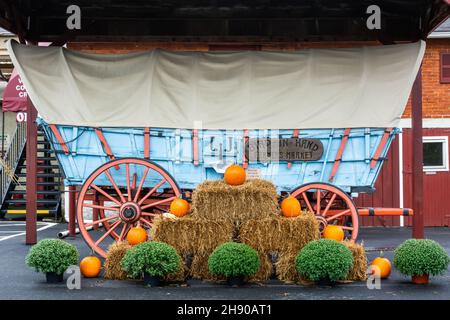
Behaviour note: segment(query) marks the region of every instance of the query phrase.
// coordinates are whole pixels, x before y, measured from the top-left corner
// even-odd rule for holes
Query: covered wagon
[[[166,212],[171,201],[177,197],[188,197],[198,184],[207,179],[222,179],[224,171],[230,164],[241,164],[251,176],[269,180],[276,185],[281,197],[287,194],[297,197],[303,207],[315,213],[321,225],[336,224],[342,226],[350,240],[358,238],[358,215],[396,214],[411,215],[410,209],[357,208],[352,199],[362,192],[371,192],[392,141],[399,131],[397,127],[422,60],[426,43],[418,43],[345,49],[313,49],[291,52],[173,52],[158,50],[120,55],[99,55],[77,52],[58,47],[33,47],[11,42],[9,48],[14,63],[39,114],[37,121],[43,128],[56,154],[67,185],[80,186],[77,207],[78,226],[86,242],[99,254],[104,256],[108,238],[124,239],[130,227],[138,223],[151,229],[154,216]],[[102,232],[90,233],[92,227]]]

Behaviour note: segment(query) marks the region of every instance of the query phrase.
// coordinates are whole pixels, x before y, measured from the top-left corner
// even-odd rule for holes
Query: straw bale
[[[105,270],[105,278],[113,280],[122,280],[127,279],[127,274],[122,270],[121,265],[121,261],[125,254],[132,246],[128,244],[125,240],[121,242],[114,242],[108,249],[104,266]]]
[[[235,223],[239,224],[250,219],[259,219],[266,218],[279,214],[278,198],[276,188],[270,181],[256,179],[252,179],[239,186],[230,186],[222,181],[206,181],[197,186],[192,195],[192,216],[201,219],[201,218],[210,220],[226,219]]]
[[[348,276],[346,280],[355,281],[365,281],[367,278],[367,273],[368,263],[367,258],[363,244],[359,244],[348,241],[344,241],[343,244],[347,246],[352,252],[354,260],[353,267]]]
[[[320,235],[319,230],[319,225],[314,215],[308,211],[304,211],[297,217],[291,218],[287,218],[280,215],[273,216],[265,219],[255,219],[249,220],[242,225],[240,229],[240,241],[253,247],[259,252],[279,252],[292,251],[297,252],[307,243],[313,240],[319,239]]]
[[[153,240],[163,242],[175,247],[180,254],[195,254],[199,253],[204,254],[212,251],[218,246],[223,243],[228,242],[233,240],[234,230],[234,225],[228,220],[211,220],[195,218],[191,216],[187,216],[174,220],[155,216],[154,223]]]

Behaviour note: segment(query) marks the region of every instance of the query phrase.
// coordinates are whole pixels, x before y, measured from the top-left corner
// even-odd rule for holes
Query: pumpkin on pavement
[[[391,272],[391,263],[387,258],[381,257],[377,257],[372,261],[371,266],[379,268],[380,272],[380,276],[383,280],[384,279],[388,278]],[[372,268],[373,272],[376,272],[373,270]]]
[[[83,258],[80,263],[80,270],[82,275],[87,278],[94,278],[98,276],[99,275],[101,270],[102,264],[99,258],[95,256],[86,256],[88,257]]]

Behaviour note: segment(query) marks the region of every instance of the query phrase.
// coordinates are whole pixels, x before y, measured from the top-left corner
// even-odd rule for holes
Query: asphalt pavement
[[[356,282],[345,284],[340,284],[333,287],[323,286],[309,286],[285,284],[277,280],[271,280],[263,284],[250,284],[240,288],[233,288],[223,285],[195,280],[189,280],[186,284],[152,288],[147,288],[137,281],[114,281],[101,278],[89,279],[82,278],[80,290],[69,290],[65,283],[59,284],[46,284],[44,274],[37,273],[25,265],[24,260],[30,246],[25,245],[24,224],[6,226],[7,222],[0,222],[0,252],[0,299],[48,299],[52,300],[67,299],[107,299],[132,299],[136,300],[145,299],[157,300],[180,299],[192,300],[213,299],[236,299],[240,300],[253,299],[305,299],[309,300],[370,299],[394,300],[411,299],[425,299],[429,300],[450,299],[450,272],[441,277],[432,277],[429,285],[423,286],[411,284],[408,278],[401,275],[394,269],[389,279],[381,281],[381,289],[368,289],[365,282]],[[398,245],[403,241],[411,237],[411,228],[362,228],[358,242],[363,241],[368,251],[369,260],[379,255],[379,248],[384,248],[388,250]],[[426,237],[436,240],[450,253],[450,228],[426,228]],[[67,228],[67,224],[59,224],[39,223],[38,239],[55,238],[58,232]],[[81,257],[89,255],[90,250],[81,237],[65,238],[68,242],[76,245],[80,252]],[[393,253],[385,250],[384,255],[392,260]]]

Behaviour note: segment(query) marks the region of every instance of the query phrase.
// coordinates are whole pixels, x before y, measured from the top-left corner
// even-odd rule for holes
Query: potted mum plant
[[[144,242],[135,246],[127,251],[121,262],[122,269],[130,276],[134,278],[143,278],[145,286],[160,286],[162,277],[178,271],[181,266],[181,258],[175,248],[165,243],[153,241],[148,242]]]
[[[36,245],[32,246],[26,258],[26,264],[30,267],[34,268],[37,272],[42,272],[46,274],[46,279],[47,283],[55,283],[62,282],[64,273],[69,266],[78,264],[79,254],[75,246],[58,239],[45,239],[38,242]]]
[[[251,247],[245,244],[232,242],[228,242],[217,247],[210,256],[208,260],[208,269],[211,274],[227,277],[227,283],[231,286],[239,286],[244,284],[246,277],[256,274],[260,267],[260,260],[257,252]]]
[[[394,252],[394,265],[401,273],[412,277],[412,282],[416,284],[425,284],[429,283],[429,274],[434,276],[444,274],[447,270],[450,260],[449,256],[442,246],[430,239],[409,239],[402,243]]]
[[[326,285],[333,285],[339,280],[345,280],[353,265],[353,256],[351,251],[344,245],[338,241],[327,239],[321,239],[319,240],[311,241],[300,250],[295,260],[296,268],[300,275],[306,279]]]

